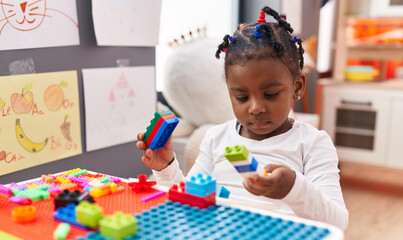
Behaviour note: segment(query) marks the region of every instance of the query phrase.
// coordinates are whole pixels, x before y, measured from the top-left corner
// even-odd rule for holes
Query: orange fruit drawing
[[[49,110],[54,111],[58,110],[63,105],[64,97],[64,93],[60,86],[56,85],[50,85],[45,91],[44,95],[44,99],[45,103]]]

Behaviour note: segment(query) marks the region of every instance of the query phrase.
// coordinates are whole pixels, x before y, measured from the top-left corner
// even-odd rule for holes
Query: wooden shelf
[[[368,59],[391,60],[403,60],[403,44],[387,44],[369,45],[361,44],[363,45],[348,46],[347,49],[347,57],[350,58]]]

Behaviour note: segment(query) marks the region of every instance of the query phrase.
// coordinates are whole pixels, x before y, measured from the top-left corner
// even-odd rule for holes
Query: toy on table
[[[22,223],[23,222],[30,222],[36,219],[36,207],[35,207],[31,205],[28,206],[21,206],[15,207],[12,211],[12,217],[13,221]]]
[[[225,150],[224,156],[228,159],[235,168],[242,176],[244,178],[245,178],[251,174],[256,172],[261,175],[263,175],[267,174],[264,169],[249,152],[244,145],[238,145],[231,147],[227,147]]]
[[[179,183],[179,188],[178,185],[173,185],[169,191],[169,199],[173,202],[178,202],[182,204],[187,204],[191,206],[195,206],[202,209],[215,205],[216,201],[216,181],[210,176],[199,174],[197,176],[193,176],[189,181]]]
[[[53,236],[55,240],[62,240],[66,239],[69,233],[70,229],[70,225],[67,223],[60,223],[56,229]]]
[[[158,149],[163,148],[179,122],[179,120],[169,111],[162,111],[154,113],[154,118],[150,121],[150,125],[147,127],[147,131],[144,133],[144,137],[142,141],[146,144],[147,147],[154,151]]]
[[[68,205],[66,204],[72,203],[76,205],[78,205],[80,202],[85,200],[89,202],[94,203],[95,202],[92,196],[90,196],[87,192],[83,192],[83,193],[78,190],[76,190],[72,192],[66,189],[61,193],[54,199],[55,205],[55,209],[59,208],[60,207],[64,207]]]
[[[101,220],[100,223],[99,231],[102,236],[118,240],[122,240],[133,235],[137,233],[137,219],[133,216],[124,214],[120,212],[116,212],[115,214],[106,217]]]
[[[158,197],[162,196],[166,194],[166,192],[162,191],[158,191],[154,193],[147,196],[143,197],[140,199],[142,202],[146,202],[154,199]]]
[[[147,181],[147,175],[143,174],[139,174],[141,175],[138,175],[138,182],[132,182],[128,184],[135,192],[148,192],[152,191],[152,186],[156,185],[156,181]]]
[[[98,227],[100,221],[103,217],[103,209],[94,203],[91,203],[87,201],[82,201],[77,205],[75,209],[76,213],[76,219],[78,223],[85,225],[89,227],[94,228]]]

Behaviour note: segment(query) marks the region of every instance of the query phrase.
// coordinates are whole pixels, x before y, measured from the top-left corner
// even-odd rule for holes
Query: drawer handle
[[[345,100],[341,100],[342,105],[343,104],[352,105],[357,105],[368,106],[372,106],[372,103],[370,102],[365,102],[353,101]]]

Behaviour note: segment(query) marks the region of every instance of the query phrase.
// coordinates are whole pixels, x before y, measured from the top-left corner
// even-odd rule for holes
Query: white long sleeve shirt
[[[295,120],[291,129],[285,133],[259,141],[246,138],[240,135],[236,129],[236,120],[234,119],[223,124],[212,127],[207,132],[200,146],[200,153],[187,176],[192,176],[200,173],[212,175],[216,179],[217,183],[223,185],[234,195],[271,202],[281,206],[277,212],[329,223],[345,230],[348,225],[348,213],[343,198],[339,181],[338,157],[334,146],[328,134],[315,128],[308,124]],[[295,171],[296,175],[295,183],[288,195],[280,200],[276,200],[251,194],[242,185],[243,178],[224,156],[225,147],[239,145],[245,145],[248,150],[263,167],[269,164],[276,164],[285,166]],[[173,163],[163,170],[153,172],[158,180],[177,182],[186,180],[179,167],[178,161],[175,159]]]

